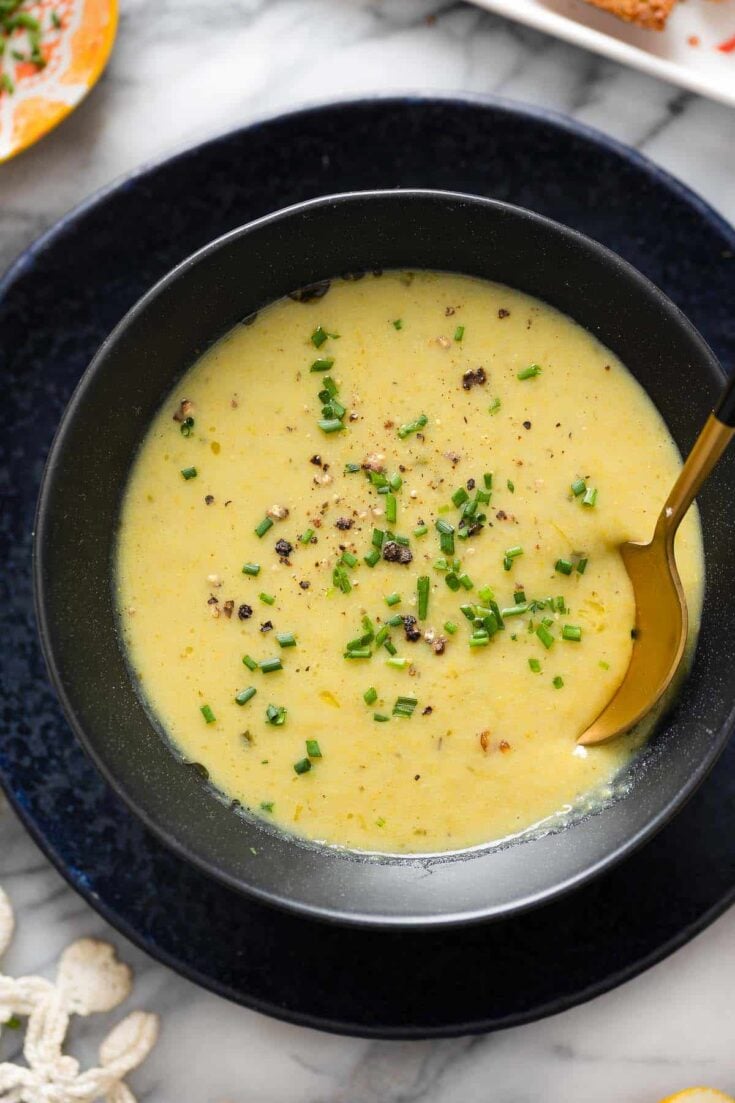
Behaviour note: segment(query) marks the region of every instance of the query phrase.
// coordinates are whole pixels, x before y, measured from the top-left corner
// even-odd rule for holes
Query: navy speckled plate
[[[183,974],[224,996],[278,1017],[339,1032],[390,1037],[425,1037],[492,1030],[558,1011],[610,988],[664,957],[719,915],[735,895],[735,748],[732,743],[705,784],[675,821],[625,863],[569,897],[506,922],[433,932],[381,932],[321,925],[243,898],[181,862],[143,829],[95,772],[69,731],[45,676],[34,625],[30,565],[31,530],[38,483],[50,440],[70,393],[99,343],[135,300],[174,264],[215,236],[268,211],[320,194],[361,188],[416,185],[468,191],[511,201],[567,223],[613,248],[658,284],[689,316],[725,364],[735,359],[735,234],[701,200],[628,149],[549,114],[487,100],[399,98],[331,105],[291,114],[222,137],[129,178],[69,215],[26,253],[0,284],[0,490],[0,648],[3,697],[0,736],[0,780],[33,836],[76,889],[130,939]]]

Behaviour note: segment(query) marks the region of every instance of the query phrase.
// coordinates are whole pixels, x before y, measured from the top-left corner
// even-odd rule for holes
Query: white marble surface
[[[735,219],[735,113],[461,4],[423,0],[124,0],[118,43],[104,81],[70,120],[35,148],[0,170],[0,268],[53,220],[85,195],[145,160],[263,114],[307,101],[380,90],[466,90],[488,92],[553,107],[634,145],[693,185],[728,218]],[[160,1103],[406,1103],[647,1103],[688,1084],[707,1083],[735,1092],[735,910],[673,957],[615,992],[551,1020],[484,1038],[431,1043],[373,1043],[332,1037],[274,1022],[200,991],[134,950],[60,880],[7,809],[0,809],[0,879],[20,913],[20,932],[4,965],[8,972],[48,970],[65,943],[84,933],[109,937],[136,968],[138,982],[133,1004],[160,1011],[165,1025],[159,1048],[134,1079],[141,1098]],[[96,1023],[77,1028],[73,1044],[91,1056]]]

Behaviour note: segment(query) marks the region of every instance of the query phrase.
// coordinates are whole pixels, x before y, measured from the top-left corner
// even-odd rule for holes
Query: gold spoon
[[[709,416],[686,461],[658,519],[651,542],[646,544],[628,542],[621,544],[620,553],[633,586],[636,608],[634,640],[630,662],[622,682],[609,703],[577,740],[580,745],[591,745],[604,742],[628,731],[652,709],[672,682],[683,657],[688,633],[688,609],[674,558],[674,538],[679,525],[705,481],[723,454],[735,432],[735,379],[734,375],[726,387],[713,413]]]

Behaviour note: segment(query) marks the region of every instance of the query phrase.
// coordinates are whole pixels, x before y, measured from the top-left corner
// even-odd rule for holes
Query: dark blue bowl
[[[700,648],[690,677],[646,752],[632,764],[629,793],[604,809],[556,833],[456,855],[372,858],[307,844],[228,808],[171,752],[135,693],[116,631],[111,569],[121,496],[133,457],[161,400],[202,350],[239,320],[293,290],[345,272],[406,267],[456,271],[503,282],[545,300],[577,320],[617,354],[652,396],[682,450],[688,449],[722,383],[723,375],[709,348],[677,308],[645,278],[598,243],[528,211],[476,197],[427,190],[355,193],[303,203],[235,230],[196,253],[153,288],[123,320],[102,347],[73,395],[51,451],[40,495],[35,542],[35,579],[38,618],[48,666],[70,724],[104,775],[141,819],[181,856],[241,891],[314,916],[385,926],[448,924],[509,914],[547,901],[609,867],[656,831],[698,786],[725,744],[732,720],[735,592],[731,501],[735,486],[732,464],[720,468],[700,499],[708,573],[718,581],[706,594]]]

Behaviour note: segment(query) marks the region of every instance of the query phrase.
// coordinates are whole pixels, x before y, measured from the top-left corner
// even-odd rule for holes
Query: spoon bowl
[[[636,612],[631,659],[622,682],[605,709],[576,741],[587,746],[604,742],[631,730],[659,701],[675,677],[685,654],[689,622],[686,600],[675,561],[674,540],[678,527],[704,482],[726,449],[735,431],[735,377],[731,377],[715,411],[711,414],[686,461],[658,520],[652,540],[646,544],[626,542],[619,549],[633,588]]]

